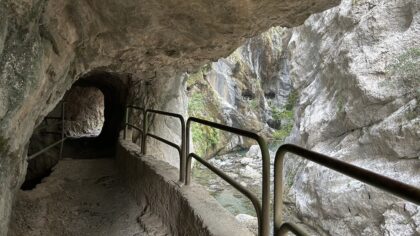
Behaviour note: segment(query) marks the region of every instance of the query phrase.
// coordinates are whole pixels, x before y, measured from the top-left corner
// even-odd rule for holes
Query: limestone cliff
[[[260,35],[248,40],[240,47],[227,57],[206,65],[197,72],[187,75],[187,93],[189,100],[189,115],[214,121],[231,126],[253,131],[269,139],[282,140],[290,133],[293,114],[294,97],[284,54],[284,47],[282,38],[286,36],[288,31],[284,28],[274,27]],[[253,141],[213,129],[199,126],[193,126],[193,141],[199,153],[211,156],[218,152],[229,151],[238,147],[249,147]]]
[[[420,109],[419,105],[420,89],[420,2],[415,0],[384,1],[374,0],[344,0],[341,5],[322,13],[311,16],[303,25],[292,30],[292,36],[288,44],[291,79],[300,96],[295,116],[296,120],[293,133],[289,140],[309,148],[413,185],[420,186]],[[321,234],[333,235],[420,235],[420,207],[411,204],[391,196],[375,188],[369,187],[312,163],[304,163],[295,176],[290,195],[294,198],[301,218],[307,223],[316,227]]]

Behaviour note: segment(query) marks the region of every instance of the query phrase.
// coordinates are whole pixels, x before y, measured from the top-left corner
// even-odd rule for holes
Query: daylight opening
[[[98,88],[92,87],[83,87],[75,86],[65,95],[64,100],[66,103],[66,131],[69,137],[95,137],[100,135],[105,120],[104,115],[104,95]]]

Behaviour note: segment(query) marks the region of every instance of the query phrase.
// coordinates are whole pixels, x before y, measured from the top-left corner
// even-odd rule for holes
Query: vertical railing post
[[[129,109],[127,106],[125,109],[125,116],[124,131],[124,140],[128,139],[127,138],[127,127],[129,115],[128,113]]]
[[[274,221],[273,228],[274,236],[279,236],[284,235],[280,230],[283,220],[283,168],[284,162],[285,150],[281,148],[279,148],[276,153],[275,157],[274,168],[274,203],[273,201],[274,207]]]
[[[191,121],[189,118],[186,123],[185,143],[185,157],[186,159],[184,165],[185,171],[184,169],[185,181],[185,185],[189,185],[190,184],[191,176],[191,159],[189,155],[190,153],[190,131]]]
[[[148,133],[147,130],[147,111],[145,108],[143,111],[143,130],[142,139],[141,150],[143,155],[146,155],[146,145],[147,147],[146,143],[147,133]]]
[[[263,138],[258,136],[257,141],[261,150],[262,158],[262,182],[263,180],[262,187],[262,213],[261,211],[262,219],[259,223],[259,236],[268,236],[270,232],[270,157],[267,144]]]
[[[186,131],[185,122],[182,118],[181,121],[181,146],[180,165],[180,182],[183,183],[185,182],[185,173],[186,155]]]
[[[64,144],[64,140],[65,124],[65,103],[63,100],[61,108],[61,141],[60,148],[59,159],[62,159],[62,156]]]

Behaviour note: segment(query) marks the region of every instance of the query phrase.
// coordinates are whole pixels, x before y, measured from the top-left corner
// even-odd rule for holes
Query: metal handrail
[[[186,155],[187,159],[185,168],[186,172],[185,184],[189,186],[191,178],[191,159],[194,158],[226,181],[251,200],[257,212],[258,226],[258,236],[269,236],[269,226],[270,218],[269,220],[270,195],[269,197],[270,189],[270,159],[267,145],[264,139],[260,136],[253,132],[228,126],[213,122],[193,117],[191,117],[187,120],[186,131]],[[218,169],[202,159],[196,153],[190,153],[190,147],[189,140],[191,123],[193,122],[197,123],[218,129],[256,140],[261,150],[262,156],[262,207],[260,207],[260,203],[258,199],[241,185]]]
[[[131,105],[127,105],[125,111],[125,115],[124,134],[124,139],[126,139],[127,135],[127,127],[130,127],[135,129],[141,133],[142,134],[141,147],[142,154],[146,154],[145,151],[145,143],[143,142],[144,138],[143,139],[144,133],[144,131],[143,130],[146,130],[146,122],[144,122],[145,120],[145,109],[141,107]],[[142,111],[143,115],[143,129],[142,129],[141,128],[129,123],[129,110],[130,108]]]
[[[270,187],[269,183],[270,179],[270,162],[267,145],[264,139],[258,135],[252,132],[197,118],[191,117],[188,119],[185,127],[185,121],[182,115],[168,112],[143,108],[134,106],[126,106],[126,121],[124,127],[124,137],[126,139],[127,127],[131,127],[142,133],[142,153],[146,155],[146,138],[149,136],[177,149],[180,155],[180,182],[189,185],[191,181],[191,159],[195,159],[234,187],[248,198],[252,203],[257,213],[259,235],[266,236],[269,234],[269,220]],[[197,123],[253,139],[257,141],[260,147],[262,155],[262,167],[263,171],[262,176],[262,205],[255,195],[222,171],[212,165],[194,153],[190,153],[190,131],[192,122]],[[277,150],[275,158],[274,169],[274,235],[279,236],[291,232],[297,235],[304,236],[308,235],[305,231],[295,224],[288,222],[282,222],[283,194],[283,175],[282,177],[284,156],[288,152],[293,153],[304,158],[351,177],[367,184],[372,185],[418,205],[420,205],[420,189],[393,179],[327,156],[292,144],[284,144]],[[148,113],[154,113],[179,118],[181,122],[181,146],[146,131]],[[132,108],[143,111],[143,129],[140,128],[128,122],[128,109]]]
[[[253,205],[256,212],[259,223],[263,213],[261,204],[257,196],[256,196],[251,192],[232,178],[226,174],[222,171],[212,165],[194,153],[189,153],[187,161],[187,165],[189,165],[191,160],[190,156],[191,157],[195,159],[205,166],[209,169],[227,182],[244,195],[250,200]]]
[[[65,123],[64,118],[65,120],[65,102],[62,102],[61,111],[61,117],[47,117],[43,118],[46,120],[51,119],[58,120],[56,119],[60,119],[62,120],[53,124],[54,125],[61,124],[61,133],[53,132],[44,132],[47,134],[57,134],[61,135],[61,139],[48,146],[37,152],[28,157],[28,161],[29,160],[33,159],[52,148],[57,145],[60,144],[59,160],[60,159],[62,159],[63,147],[64,143],[67,138],[65,135],[64,131],[65,127],[64,128]],[[45,128],[46,127],[40,126],[42,127],[36,127],[41,130]]]
[[[146,109],[139,107],[130,105],[126,107],[125,125],[124,132],[124,139],[126,138],[127,130],[127,125],[134,128],[142,133],[142,140],[141,146],[142,154],[146,155],[147,149],[147,137],[149,136],[174,148],[177,150],[180,158],[180,175],[179,180],[181,183],[185,182],[185,158],[186,160],[185,153],[185,121],[183,116],[179,114],[163,111],[151,109]],[[181,127],[181,143],[180,145],[158,136],[147,131],[147,116],[149,113],[153,113],[176,118],[180,119]],[[137,109],[143,111],[143,129],[141,130],[140,128],[133,125],[128,122],[128,109],[130,108]]]
[[[292,232],[294,235],[301,236],[308,236],[310,235],[301,228],[295,224],[290,222],[285,222],[283,223],[282,223],[278,230],[278,235],[287,235],[288,232]]]
[[[420,189],[393,179],[345,162],[313,151],[311,151],[293,144],[284,144],[278,148],[275,159],[274,170],[274,235],[278,236],[282,235],[286,232],[282,223],[283,193],[283,167],[284,157],[287,152],[295,154],[306,159],[353,178],[365,183],[376,187],[408,201],[412,202],[420,206]],[[303,235],[305,234],[295,233],[298,235]]]
[[[68,138],[66,137],[62,139],[61,139],[58,141],[50,145],[35,153],[28,157],[28,160],[31,160],[45,152],[57,145],[60,144],[61,144]],[[61,155],[60,158],[61,160]]]

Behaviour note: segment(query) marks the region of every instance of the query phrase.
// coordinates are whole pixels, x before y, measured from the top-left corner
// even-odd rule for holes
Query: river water
[[[258,146],[253,146],[249,149],[246,149],[214,157],[207,161],[213,165],[223,171],[257,196],[261,201],[262,173],[262,161]],[[193,169],[193,180],[198,183],[206,187],[210,193],[219,203],[234,215],[245,214],[256,217],[256,213],[252,204],[245,196],[230,185],[225,181],[209,170],[204,166],[197,162],[196,162]],[[271,174],[274,161],[274,154],[280,144],[274,143],[269,146],[270,152]]]

